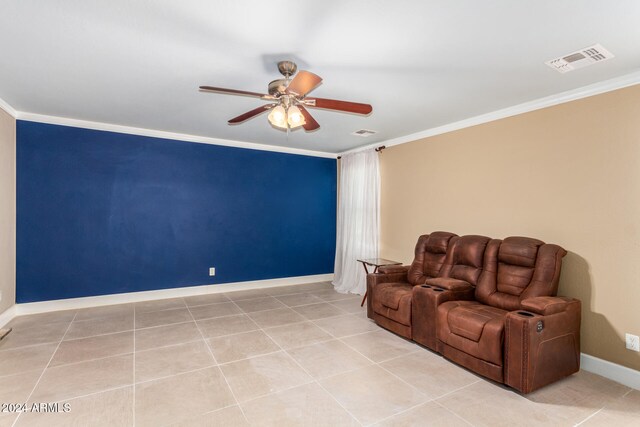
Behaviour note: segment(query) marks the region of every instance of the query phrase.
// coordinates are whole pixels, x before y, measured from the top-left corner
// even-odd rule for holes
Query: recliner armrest
[[[575,299],[566,297],[558,297],[542,296],[540,297],[527,298],[521,301],[522,308],[533,313],[545,316],[555,314],[567,310],[568,306],[573,303],[578,303],[579,301]]]
[[[474,287],[469,283],[465,281],[451,278],[432,278],[426,280],[425,284],[447,290],[457,291],[470,290]]]
[[[394,273],[407,273],[410,268],[410,266],[395,265],[390,265],[388,266],[383,266],[379,267],[378,272],[379,273],[385,274]]]
[[[580,340],[581,302],[577,299],[558,297],[536,297],[524,299],[521,303],[523,310],[511,311],[505,315],[504,343],[504,383],[526,394],[578,371],[580,367]]]
[[[383,274],[384,273],[369,273],[366,278],[367,288],[367,315],[369,318],[373,318],[374,311],[373,310],[373,303],[374,295],[373,291],[376,285],[383,283],[403,282],[408,283],[407,274],[408,269],[406,270]]]

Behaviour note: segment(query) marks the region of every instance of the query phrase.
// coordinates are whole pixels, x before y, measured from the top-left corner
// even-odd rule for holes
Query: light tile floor
[[[69,403],[70,413],[0,413],[0,426],[203,426],[287,425],[469,426],[547,425],[552,426],[640,426],[640,392],[585,371],[526,396],[479,377],[437,355],[374,325],[359,306],[361,297],[335,293],[329,283],[314,284],[179,298],[17,317],[10,323],[14,330],[0,345],[0,403]]]

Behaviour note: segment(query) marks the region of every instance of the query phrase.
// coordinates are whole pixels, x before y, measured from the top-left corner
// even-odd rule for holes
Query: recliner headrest
[[[504,263],[526,267],[535,267],[538,250],[540,246],[544,245],[544,242],[536,239],[518,236],[505,238],[500,246],[498,253],[498,261]]]
[[[450,239],[456,235],[452,233],[446,232],[437,231],[430,234],[427,240],[425,245],[425,249],[427,252],[445,254],[447,250]]]
[[[488,243],[491,239],[489,237],[476,235],[467,235],[465,236],[461,236],[456,243],[455,249],[454,260],[454,265],[464,265],[479,268],[483,267],[483,259],[485,250]]]

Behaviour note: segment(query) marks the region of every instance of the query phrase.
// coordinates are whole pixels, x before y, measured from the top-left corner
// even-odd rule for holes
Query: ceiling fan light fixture
[[[306,124],[306,120],[300,110],[297,106],[293,105],[294,106],[290,106],[287,112],[287,121],[290,128],[295,128]]]
[[[278,63],[279,72],[286,78],[272,81],[268,86],[268,94],[210,86],[200,86],[201,91],[252,97],[271,102],[228,120],[229,125],[234,125],[242,123],[270,110],[268,121],[275,128],[285,130],[303,127],[306,132],[316,131],[320,126],[307,109],[307,107],[365,115],[369,115],[372,111],[372,105],[331,99],[317,98],[307,98],[307,95],[321,84],[322,78],[310,72],[303,70],[297,71],[297,65],[290,61],[282,61]]]
[[[274,126],[280,128],[286,129],[288,127],[287,120],[287,115],[286,111],[282,105],[279,105],[273,108],[268,117],[269,122]]]

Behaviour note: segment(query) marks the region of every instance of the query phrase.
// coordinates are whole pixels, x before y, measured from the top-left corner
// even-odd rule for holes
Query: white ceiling
[[[18,111],[201,136],[337,153],[359,146],[395,138],[637,71],[640,67],[640,1],[632,0],[457,0],[398,0],[308,1],[114,0],[0,1],[0,97]],[[324,81],[311,95],[373,104],[374,112],[368,117],[317,110],[311,112],[322,127],[312,134],[299,130],[288,135],[269,126],[265,114],[238,126],[228,126],[227,120],[264,103],[257,99],[199,92],[198,85],[211,85],[266,93],[267,82],[279,77],[275,62],[292,57],[300,66],[323,77]],[[551,70],[543,62],[599,42],[617,57],[611,60],[565,74]],[[376,130],[380,133],[365,139],[349,134],[361,128]]]

